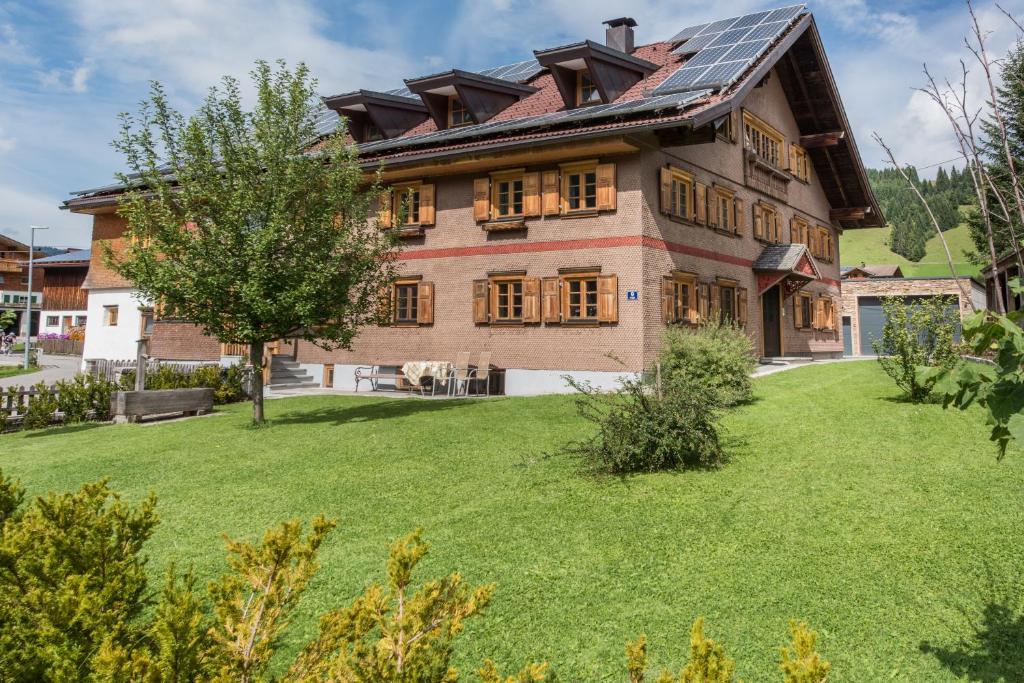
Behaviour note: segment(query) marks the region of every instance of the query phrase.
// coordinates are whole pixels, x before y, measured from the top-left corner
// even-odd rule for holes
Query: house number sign
[[[627,290],[627,301],[636,301],[639,299],[639,295],[638,290]]]

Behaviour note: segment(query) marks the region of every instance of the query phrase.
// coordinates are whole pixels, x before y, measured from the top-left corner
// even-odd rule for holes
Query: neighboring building
[[[46,257],[35,262],[42,270],[42,293],[40,333],[66,334],[73,328],[85,326],[87,321],[87,292],[83,287],[89,267],[90,257],[90,250],[75,250]]]
[[[567,373],[610,387],[621,374],[641,371],[655,360],[665,326],[721,318],[744,324],[761,356],[833,357],[843,352],[837,315],[840,291],[838,236],[843,229],[882,225],[883,218],[869,184],[812,16],[799,5],[685,29],[666,41],[634,47],[632,18],[608,21],[606,45],[588,41],[534,52],[534,59],[477,73],[457,70],[406,80],[406,87],[387,91],[361,91],[325,98],[324,134],[345,115],[368,176],[381,166],[390,189],[377,223],[403,237],[399,278],[391,288],[393,325],[363,330],[351,351],[325,352],[306,342],[278,346],[315,377],[334,377],[334,387],[350,388],[356,365],[397,366],[408,360],[452,359],[460,351],[492,351],[492,363],[505,371],[506,394],[564,390]],[[89,324],[86,357],[133,357],[141,307],[129,286],[97,260],[95,247],[89,275]],[[151,355],[176,360],[216,360],[228,351],[181,321],[158,321],[152,326]],[[115,213],[119,185],[76,193],[65,205],[71,211],[94,214],[93,240],[123,246],[124,220]],[[123,333],[104,325],[103,306],[113,306],[132,317]],[[404,225],[394,225],[399,204],[407,209]]]
[[[987,306],[990,310],[997,311],[999,307],[996,302],[996,291],[1001,292],[1001,298],[1008,312],[1017,311],[1024,309],[1024,297],[1011,291],[1009,283],[1016,278],[1024,279],[1020,267],[1021,257],[1011,252],[997,261],[997,268],[995,277],[991,265],[985,267],[982,272],[985,282],[985,291]]]
[[[985,291],[980,283],[969,277],[903,277],[898,266],[863,266],[844,270],[842,288],[842,330],[845,356],[874,356],[872,341],[881,338],[886,319],[881,300],[886,297],[903,297],[907,304],[937,297],[947,297],[956,302],[961,317],[975,310],[985,309]],[[893,273],[897,275],[866,275],[867,272]]]
[[[24,333],[24,316],[29,298],[28,286],[29,282],[29,269],[28,265],[30,246],[0,234],[0,310],[14,311],[16,315],[16,323],[6,331],[13,331],[20,335]],[[32,307],[32,334],[37,334],[40,317],[38,310],[42,297],[42,271],[35,267],[33,275],[33,291],[31,295]],[[46,255],[42,249],[36,249],[35,258],[40,259]]]
[[[841,270],[843,280],[884,277],[899,278],[905,277],[899,265],[892,264],[886,265],[869,265],[862,263],[861,265],[852,267],[843,267]]]

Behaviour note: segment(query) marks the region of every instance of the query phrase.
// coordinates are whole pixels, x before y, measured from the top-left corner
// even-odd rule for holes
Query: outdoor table
[[[445,361],[408,361],[402,367],[402,373],[412,386],[419,386],[424,377],[431,377],[436,382],[440,382],[442,386],[446,385],[449,376],[454,367],[452,363]]]

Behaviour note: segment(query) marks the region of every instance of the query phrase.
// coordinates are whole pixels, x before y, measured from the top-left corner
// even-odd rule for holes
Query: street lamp
[[[50,228],[43,226],[30,226],[30,245],[28,266],[29,270],[28,275],[28,293],[26,306],[25,327],[24,360],[24,367],[27,371],[30,366],[31,328],[33,283],[35,233],[38,230],[45,230]]]

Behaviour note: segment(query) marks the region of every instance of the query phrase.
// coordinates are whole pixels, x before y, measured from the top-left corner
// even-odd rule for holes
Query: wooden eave
[[[582,61],[604,104],[613,102],[638,82],[658,69],[657,65],[595,42],[588,40],[583,42],[547,50],[533,52],[539,63],[550,70],[567,109],[576,107],[576,79],[578,70],[567,67],[566,63]]]
[[[448,95],[439,93],[440,90],[453,89],[475,123],[483,123],[518,101],[538,91],[534,86],[507,81],[456,69],[447,72],[405,81],[410,91],[419,96],[439,130],[448,129]]]
[[[323,99],[326,106],[349,120],[349,131],[358,142],[366,141],[366,131],[367,123],[372,123],[388,139],[400,136],[426,120],[429,114],[422,102],[415,99],[366,90],[352,92]]]

